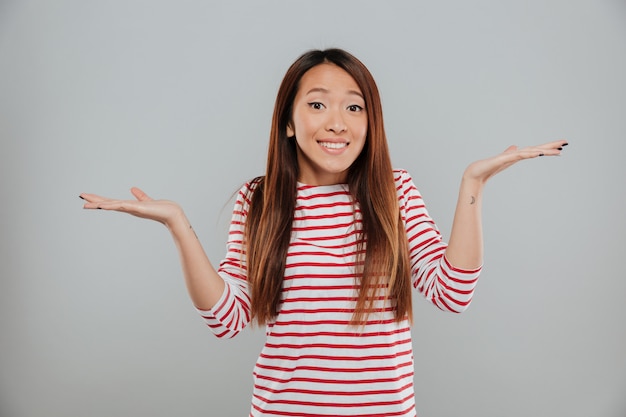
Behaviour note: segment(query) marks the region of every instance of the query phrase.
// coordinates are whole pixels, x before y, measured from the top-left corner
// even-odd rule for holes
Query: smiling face
[[[294,100],[291,122],[287,125],[287,137],[295,137],[297,156],[299,171],[298,181],[311,185],[328,185],[346,182],[348,170],[363,149],[367,135],[368,121],[363,94],[354,79],[344,70],[333,64],[325,63],[316,66],[307,71],[300,80],[298,91]]]

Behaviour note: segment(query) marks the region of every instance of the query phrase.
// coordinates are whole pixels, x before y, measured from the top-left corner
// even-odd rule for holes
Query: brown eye
[[[325,106],[321,103],[317,102],[312,102],[307,104],[312,108],[316,110],[320,110]]]
[[[363,107],[362,107],[358,105],[349,105],[347,109],[352,112],[359,112],[363,110]]]

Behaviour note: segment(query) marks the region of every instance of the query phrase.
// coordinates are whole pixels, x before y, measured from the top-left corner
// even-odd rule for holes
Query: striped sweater
[[[407,416],[415,416],[413,381],[413,357],[409,321],[395,322],[392,306],[388,300],[378,300],[375,311],[361,329],[348,326],[354,310],[357,289],[354,272],[359,211],[353,204],[346,185],[312,186],[299,184],[290,246],[288,252],[279,313],[274,322],[267,324],[266,341],[253,372],[254,384],[250,416]],[[403,170],[395,170],[394,174],[402,217],[408,236],[413,287],[440,309],[453,312],[462,312],[471,300],[480,270],[461,270],[450,265],[443,255],[446,247],[436,226],[428,214],[421,197],[409,174]],[[199,311],[207,325],[219,337],[232,337],[242,330],[250,320],[250,298],[247,288],[245,260],[242,256],[242,238],[248,204],[246,197],[251,185],[247,183],[238,195],[230,228],[226,258],[221,263],[218,271],[226,284],[222,297],[210,311]]]

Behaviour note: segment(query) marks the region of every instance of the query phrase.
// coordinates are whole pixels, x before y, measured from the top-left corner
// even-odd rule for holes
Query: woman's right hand
[[[81,193],[79,197],[87,202],[83,206],[84,209],[98,209],[118,211],[130,214],[140,218],[144,218],[160,222],[170,228],[175,221],[184,218],[184,214],[182,209],[176,202],[165,200],[154,200],[151,198],[139,188],[133,187],[130,191],[137,200],[121,200],[102,197],[94,194]]]

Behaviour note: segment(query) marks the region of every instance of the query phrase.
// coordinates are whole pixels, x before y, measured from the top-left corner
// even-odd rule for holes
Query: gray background
[[[469,162],[500,152],[510,144],[529,145],[567,137],[571,145],[562,157],[530,160],[498,175],[487,187],[485,199],[485,267],[472,307],[461,316],[442,313],[416,296],[414,333],[416,398],[420,417],[481,416],[625,417],[626,413],[626,326],[624,306],[626,103],[626,5],[624,1],[342,1],[338,2],[260,1],[6,1],[0,2],[0,183],[2,198],[0,222],[0,416],[245,416],[249,409],[252,367],[263,341],[263,329],[250,329],[231,341],[216,340],[204,326],[187,298],[174,245],[162,225],[117,214],[81,210],[80,191],[124,198],[135,184],[155,197],[177,200],[185,209],[214,263],[222,258],[233,194],[244,181],[263,172],[271,113],[277,87],[288,65],[306,49],[339,46],[351,51],[369,66],[381,89],[394,166],[410,170],[442,232],[448,236],[461,172]]]

